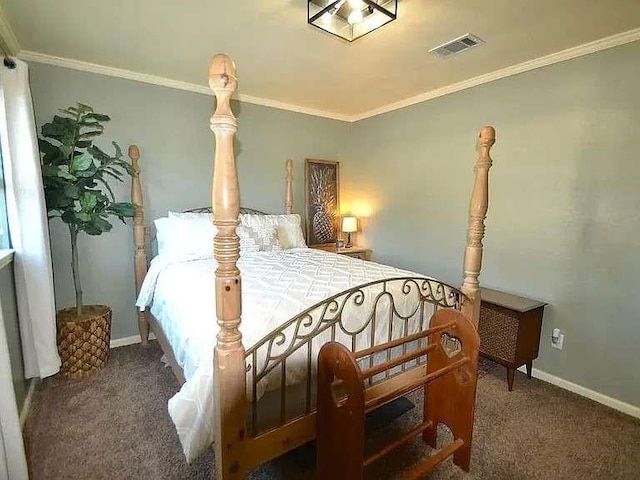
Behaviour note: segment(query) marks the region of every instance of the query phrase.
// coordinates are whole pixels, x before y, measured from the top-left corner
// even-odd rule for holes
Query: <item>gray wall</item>
[[[283,162],[288,157],[296,160],[296,210],[303,212],[302,169],[304,157],[341,160],[342,210],[362,217],[360,241],[372,247],[375,260],[434,275],[452,283],[459,283],[475,150],[473,140],[482,125],[493,124],[497,132],[482,284],[547,301],[540,355],[536,368],[635,405],[640,405],[640,374],[638,370],[640,334],[635,273],[640,269],[639,241],[640,169],[637,154],[640,96],[635,85],[640,47],[638,42],[512,77],[352,124],[347,124],[246,104],[239,105],[239,171],[244,205],[281,211]],[[213,103],[210,97],[42,65],[31,64],[32,87],[39,125],[59,108],[80,100],[113,117],[107,137],[124,145],[135,142],[142,148],[148,218],[156,218],[171,210],[208,204],[213,140],[207,126]],[[109,235],[81,240],[82,273],[88,302],[103,302],[114,306],[114,339],[134,334],[131,228],[117,225]],[[60,308],[73,302],[67,233],[58,222],[51,225],[57,303]],[[566,331],[564,351],[550,348],[550,333],[554,326]]]
[[[640,405],[640,314],[637,277],[640,270],[640,163],[638,159],[638,140],[640,136],[640,93],[637,80],[640,43],[634,43],[515,76],[359,122],[353,128],[343,155],[343,206],[368,217],[363,220],[364,240],[371,247],[376,260],[416,270],[459,283],[475,151],[473,138],[485,123],[496,126],[497,135],[491,179],[490,201],[482,284],[548,302],[537,368],[631,404]],[[566,332],[564,351],[550,348],[551,330],[556,326]]]
[[[104,136],[108,141],[115,140],[124,148],[132,142],[140,146],[145,195],[147,223],[169,211],[211,205],[210,188],[214,142],[209,126],[214,104],[213,97],[40,64],[30,64],[31,85],[38,126],[49,120],[57,110],[79,101],[113,117]],[[303,166],[305,157],[336,159],[345,129],[341,122],[236,102],[234,108],[239,123],[238,146],[238,164],[243,205],[272,212],[283,212],[285,159],[293,158],[296,183],[294,211],[303,213]],[[123,338],[137,333],[134,308],[133,243],[131,225],[123,225],[116,220],[113,231],[99,237],[82,236],[79,240],[81,271],[86,303],[106,303],[114,309],[112,339]],[[65,225],[55,219],[50,225],[57,308],[69,306],[74,302],[70,262],[69,235]],[[122,199],[128,199],[130,186],[126,184],[117,187],[116,194]]]
[[[24,377],[24,368],[20,335],[18,322],[17,309],[13,271],[13,265],[12,263],[0,269],[0,306],[2,318],[6,334],[9,352],[14,389],[18,406],[18,411],[21,411],[28,389],[28,381]]]

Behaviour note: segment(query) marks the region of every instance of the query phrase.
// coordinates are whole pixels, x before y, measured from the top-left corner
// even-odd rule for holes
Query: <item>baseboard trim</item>
[[[24,402],[19,415],[19,421],[21,429],[23,429],[27,419],[29,412],[31,408],[32,399],[34,394],[35,388],[39,379],[33,377],[30,381],[28,391]]]
[[[140,335],[135,335],[133,336],[110,340],[110,349],[141,343],[141,339]],[[155,336],[153,332],[150,332],[149,336],[149,340],[155,340]]]
[[[585,387],[548,373],[533,367],[532,372],[533,377],[572,392],[629,415],[636,418],[640,418],[640,407],[621,401]],[[523,365],[518,370],[526,374],[526,369]]]

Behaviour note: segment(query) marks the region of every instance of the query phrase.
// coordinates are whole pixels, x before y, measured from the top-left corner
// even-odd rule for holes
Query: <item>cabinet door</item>
[[[514,363],[516,359],[516,355],[518,339],[519,320],[518,314],[494,305],[482,301],[478,329],[481,342],[480,347],[481,352],[485,353],[493,357],[509,363]]]

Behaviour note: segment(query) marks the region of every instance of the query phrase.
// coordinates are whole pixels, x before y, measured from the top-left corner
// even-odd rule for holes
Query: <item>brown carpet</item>
[[[167,413],[166,401],[179,387],[171,372],[160,363],[161,350],[153,344],[146,348],[136,345],[113,350],[109,365],[104,370],[85,380],[69,381],[54,377],[39,384],[34,395],[31,412],[24,431],[32,480],[83,479],[212,479],[212,455],[209,451],[191,465],[185,463],[177,436]],[[514,392],[507,392],[504,369],[495,367],[479,381],[471,472],[466,475],[448,460],[428,477],[434,480],[454,479],[509,480],[640,479],[640,421],[538,380],[528,380],[521,374],[517,374]],[[286,455],[269,463],[252,473],[251,479],[314,479],[313,454],[304,449]],[[420,440],[418,440],[371,466],[367,472],[367,478],[390,479],[429,451]],[[420,412],[419,397],[413,396],[418,406],[375,434],[370,446],[407,428]]]

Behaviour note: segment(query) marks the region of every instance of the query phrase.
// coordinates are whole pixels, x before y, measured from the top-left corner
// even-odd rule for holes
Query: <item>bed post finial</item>
[[[130,145],[128,149],[128,155],[131,161],[135,175],[132,179],[131,190],[131,202],[136,206],[133,219],[134,229],[134,242],[135,246],[134,263],[136,295],[138,295],[147,271],[147,258],[145,237],[144,216],[144,203],[141,180],[140,178],[141,172],[139,165],[140,151],[136,145]],[[148,341],[149,331],[149,323],[145,312],[137,310],[138,322],[138,326],[142,344],[146,345]]]
[[[217,321],[220,328],[214,354],[215,381],[214,390],[214,406],[217,430],[214,445],[216,457],[216,478],[221,480],[244,479],[247,474],[243,453],[246,430],[246,393],[245,352],[239,327],[241,319],[241,280],[237,262],[239,255],[239,241],[236,232],[240,207],[238,178],[234,150],[234,136],[237,130],[237,123],[230,106],[230,100],[237,87],[236,68],[234,62],[226,55],[220,54],[213,57],[209,71],[209,85],[215,94],[217,103],[215,112],[211,119],[211,128],[215,135],[215,152],[212,191],[212,207],[217,233],[214,240],[214,256],[218,264],[215,274],[215,292]]]
[[[286,173],[285,208],[285,214],[293,214],[293,160],[289,159],[286,162]]]
[[[467,244],[464,257],[462,291],[472,300],[463,306],[463,311],[477,327],[480,313],[480,302],[479,277],[482,265],[483,245],[482,241],[485,233],[485,227],[484,222],[488,208],[489,170],[493,164],[490,155],[490,150],[495,142],[495,128],[486,125],[479,134],[478,143],[479,155],[475,167],[475,179],[469,209]]]

